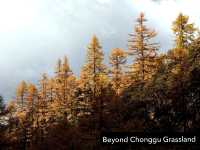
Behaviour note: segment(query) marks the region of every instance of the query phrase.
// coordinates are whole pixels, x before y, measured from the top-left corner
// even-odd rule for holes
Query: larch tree
[[[75,76],[74,75],[70,75],[67,79],[67,91],[68,89],[67,98],[67,108],[66,108],[68,116],[68,121],[71,121],[69,122],[75,123],[77,120],[77,108],[78,104],[76,100],[75,93],[77,85],[77,80]]]
[[[65,111],[65,112],[67,116],[68,121],[73,121],[74,119],[73,115],[74,105],[75,102],[72,100],[74,97],[74,92],[76,84],[76,78],[73,74],[73,72],[72,72],[70,67],[69,64],[67,57],[65,56],[63,60],[63,63],[61,68],[62,78],[62,85],[63,83],[62,87],[63,95],[62,93],[64,107]]]
[[[56,119],[57,112],[59,111],[59,107],[61,107],[55,104],[58,104],[58,99],[56,95],[56,82],[55,78],[50,78],[48,81],[47,87],[48,95],[48,116],[49,120],[48,120],[50,124],[54,123]]]
[[[70,96],[70,91],[69,82],[68,84],[69,79],[73,74],[69,66],[68,60],[66,56],[65,56],[63,60],[63,62],[61,70],[62,77],[61,80],[61,93],[63,94],[61,94],[63,98],[62,102],[64,111],[64,115],[68,116],[69,115],[69,111],[68,113],[67,109],[69,106],[70,101],[69,94]]]
[[[110,63],[112,67],[110,71],[112,80],[111,78],[112,87],[115,91],[117,95],[119,95],[121,88],[122,90],[124,86],[123,77],[124,76],[123,69],[123,64],[124,66],[127,60],[126,61],[127,54],[124,52],[125,51],[119,48],[116,48],[112,50],[110,56]]]
[[[27,104],[28,108],[34,108],[35,102],[37,101],[37,97],[38,95],[36,86],[33,84],[31,83],[27,85],[27,99],[26,97],[27,101]]]
[[[175,40],[176,48],[187,48],[189,44],[193,41],[194,41],[195,37],[195,36],[194,32],[198,30],[195,28],[193,23],[189,23],[189,17],[180,13],[174,22],[173,21],[172,29],[175,35]]]
[[[26,147],[29,147],[31,145],[33,132],[35,116],[34,117],[36,110],[35,103],[37,100],[37,89],[35,85],[30,83],[31,84],[27,84],[27,89],[26,104],[27,104],[26,107],[26,118],[24,123],[25,131],[25,141]]]
[[[100,45],[99,41],[96,36],[93,36],[90,43],[88,47],[86,64],[83,67],[81,71],[81,77],[82,83],[83,83],[85,87],[89,87],[92,91],[93,95],[93,99],[95,99],[96,94],[99,94],[100,90],[100,78],[101,78],[106,75],[106,68],[104,64],[103,63],[104,56],[101,45]]]
[[[23,109],[25,106],[25,100],[27,92],[27,85],[25,81],[21,81],[19,85],[17,86],[16,93],[17,104],[19,105],[20,109]]]
[[[100,45],[99,41],[96,36],[93,36],[90,43],[88,47],[86,63],[83,67],[81,71],[80,84],[82,85],[82,89],[84,92],[84,101],[82,104],[84,105],[84,109],[82,111],[83,114],[87,114],[92,116],[90,118],[97,120],[93,122],[93,124],[96,129],[101,127],[100,126],[100,117],[103,111],[102,109],[103,103],[102,98],[98,97],[102,94],[102,90],[107,84],[108,79],[107,78],[107,71],[105,66],[103,63],[104,56],[101,45]]]
[[[135,81],[139,81],[143,82],[151,77],[151,76],[155,71],[155,64],[157,53],[156,51],[158,50],[158,44],[153,41],[156,35],[156,33],[154,30],[147,28],[147,26],[145,24],[147,20],[145,19],[144,14],[145,13],[140,13],[139,17],[137,18],[135,27],[134,32],[133,34],[130,34],[129,46],[129,50],[128,54],[132,56],[133,56],[133,61],[132,68],[130,72],[133,77],[136,77]]]
[[[183,127],[184,131],[186,130],[187,126],[187,116],[186,112],[188,112],[188,108],[187,103],[188,105],[189,100],[185,98],[186,96],[185,91],[184,91],[186,86],[185,81],[187,79],[189,71],[188,72],[189,65],[190,65],[188,60],[189,54],[189,49],[194,42],[196,38],[197,33],[197,29],[193,23],[189,23],[189,17],[180,13],[172,25],[172,29],[175,35],[175,48],[171,50],[168,52],[168,56],[171,61],[171,62],[170,78],[168,80],[172,82],[174,84],[169,84],[176,92],[177,93],[181,93],[178,98],[178,103],[176,99],[172,102],[180,104],[178,105],[180,109],[179,111],[182,112],[184,118],[185,118],[183,122]],[[176,97],[177,94],[173,96]]]
[[[35,127],[34,120],[36,120],[38,119],[34,117],[37,117],[35,116],[37,111],[37,107],[38,95],[38,91],[35,85],[31,83],[27,85],[27,95],[26,99],[27,103],[27,122],[29,123],[28,128],[30,128],[30,124],[34,127]],[[27,132],[29,133],[32,131]]]
[[[61,87],[63,100],[64,103],[67,103],[68,97],[68,93],[69,91],[68,86],[68,82],[67,84],[68,79],[72,74],[72,72],[69,66],[68,60],[66,56],[65,55],[61,69],[61,76],[62,74],[61,81],[61,85],[62,83]]]
[[[168,52],[170,59],[175,60],[177,62],[179,62],[183,60],[188,54],[188,47],[191,42],[195,40],[195,37],[197,30],[194,25],[193,23],[189,23],[189,17],[180,13],[174,22],[173,22],[172,26],[172,30],[175,35],[175,48],[171,50]]]
[[[46,74],[43,74],[42,76],[42,80],[41,78],[40,83],[38,97],[38,107],[37,105],[38,109],[38,113],[37,111],[38,115],[38,123],[37,123],[39,127],[39,136],[41,139],[41,141],[43,141],[47,134],[47,128],[49,124],[48,123],[48,94],[47,85],[48,87],[48,78]]]
[[[61,59],[58,59],[55,69],[56,76],[58,76],[59,75],[61,71],[62,63]]]
[[[74,87],[69,85],[72,84],[72,80],[71,80],[73,76],[73,72],[71,71],[67,57],[65,56],[63,60],[63,61],[59,59],[56,68],[55,86],[55,98],[57,102],[53,104],[55,105],[53,106],[59,107],[58,110],[60,111],[58,111],[61,118],[65,119],[70,115],[70,111],[68,111],[69,109],[69,105],[71,104],[70,99],[71,92],[75,89],[72,88]]]
[[[48,99],[51,104],[55,99],[55,79],[53,78],[49,79],[48,82],[47,89],[49,94],[48,95]]]
[[[53,85],[55,89],[55,96],[54,100],[56,100],[58,102],[62,101],[61,100],[61,89],[60,91],[61,87],[61,83],[62,77],[61,71],[62,65],[62,60],[60,59],[58,59],[55,69],[54,85]],[[49,86],[51,84],[49,81]]]
[[[27,103],[27,111],[29,115],[28,115],[31,122],[33,123],[33,120],[35,120],[35,115],[37,111],[38,94],[38,92],[37,87],[33,84],[31,83],[27,85],[27,95],[26,99]]]

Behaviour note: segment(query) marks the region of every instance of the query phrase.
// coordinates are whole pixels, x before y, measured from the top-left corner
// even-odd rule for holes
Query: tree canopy
[[[159,43],[155,42],[156,32],[148,27],[147,28],[145,14],[141,13],[137,19],[133,32],[129,35],[128,44],[128,51],[121,48],[112,48],[109,57],[109,65],[105,65],[104,57],[104,50],[100,43],[100,40],[94,35],[88,45],[87,50],[86,60],[80,72],[80,77],[75,75],[72,71],[67,56],[62,59],[58,59],[53,76],[48,76],[45,72],[40,78],[38,84],[34,84],[26,81],[21,81],[16,89],[16,96],[14,100],[9,102],[4,109],[3,99],[0,95],[0,111],[0,115],[4,117],[5,126],[0,131],[0,145],[2,149],[19,150],[29,149],[33,150],[76,149],[90,150],[97,149],[116,149],[116,147],[108,146],[103,147],[99,142],[99,138],[102,132],[175,132],[199,132],[200,126],[200,57],[200,38],[196,34],[196,28],[194,24],[188,23],[189,17],[180,13],[176,20],[172,24],[172,28],[175,38],[175,46],[166,53],[161,54],[159,50]],[[190,149],[194,146],[175,146],[167,147],[158,146],[157,149]],[[145,149],[145,147],[141,147],[138,149]],[[117,149],[124,149],[119,146]],[[125,149],[130,149],[133,147],[128,147]]]

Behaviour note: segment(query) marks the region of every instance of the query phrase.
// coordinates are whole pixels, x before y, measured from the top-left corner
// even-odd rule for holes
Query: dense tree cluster
[[[176,20],[173,22],[172,29],[175,35],[175,47],[164,54],[159,53],[159,44],[155,42],[156,32],[146,26],[146,18],[142,12],[137,19],[133,32],[128,41],[128,51],[118,48],[112,49],[109,58],[110,68],[104,64],[104,55],[102,47],[97,37],[93,36],[88,46],[87,52],[86,63],[81,69],[80,78],[76,77],[71,70],[67,57],[58,60],[55,69],[55,75],[51,77],[44,73],[37,85],[23,81],[18,86],[16,92],[16,99],[12,101],[4,108],[0,96],[0,117],[7,117],[7,124],[1,126],[0,142],[2,149],[20,150],[27,149],[60,149],[84,149],[88,150],[97,149],[121,149],[116,147],[101,147],[99,140],[99,136],[103,131],[112,132],[182,132],[199,131],[200,117],[200,38],[197,33],[197,29],[193,24],[189,23],[189,17],[180,13]],[[132,59],[131,63],[127,64],[129,56]],[[131,150],[131,147],[126,148]]]

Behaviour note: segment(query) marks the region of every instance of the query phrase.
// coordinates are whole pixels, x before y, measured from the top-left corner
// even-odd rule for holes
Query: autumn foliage
[[[23,81],[21,81],[16,89],[16,99],[8,103],[1,116],[9,116],[8,125],[0,130],[1,134],[0,142],[2,149],[17,150],[30,149],[37,150],[44,149],[57,150],[80,149],[86,150],[99,149],[115,149],[112,147],[101,147],[98,137],[103,131],[112,132],[179,132],[199,131],[200,117],[200,79],[200,38],[197,33],[197,29],[193,24],[189,23],[189,17],[182,14],[181,13],[173,23],[172,28],[174,35],[175,47],[164,54],[159,53],[159,43],[156,42],[156,31],[147,27],[145,15],[142,12],[137,19],[136,24],[128,40],[128,50],[124,50],[120,48],[113,48],[110,53],[109,58],[109,65],[105,65],[103,48],[99,40],[96,36],[92,37],[87,49],[87,54],[85,63],[81,69],[80,77],[76,77],[72,71],[67,57],[58,60],[55,69],[55,75],[50,78],[47,74],[43,74],[37,85]],[[129,64],[127,59],[131,59]]]

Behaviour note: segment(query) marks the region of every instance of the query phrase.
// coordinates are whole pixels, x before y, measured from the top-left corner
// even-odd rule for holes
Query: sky
[[[156,39],[160,44],[160,51],[165,52],[173,46],[173,35],[171,29],[171,25],[177,16],[179,12],[190,16],[190,21],[195,23],[198,27],[200,24],[200,18],[198,4],[197,6],[198,0],[0,0],[0,93],[7,101],[14,98],[17,84],[22,80],[29,82],[37,83],[43,73],[47,73],[52,77],[57,59],[65,55],[69,58],[69,62],[72,69],[75,74],[78,75],[85,59],[87,46],[93,34],[95,34],[99,39],[106,57],[108,57],[109,53],[112,48],[121,48],[127,50],[128,33],[132,33],[135,22],[135,20],[141,11],[144,12],[148,21],[148,26],[156,30],[158,34]]]

